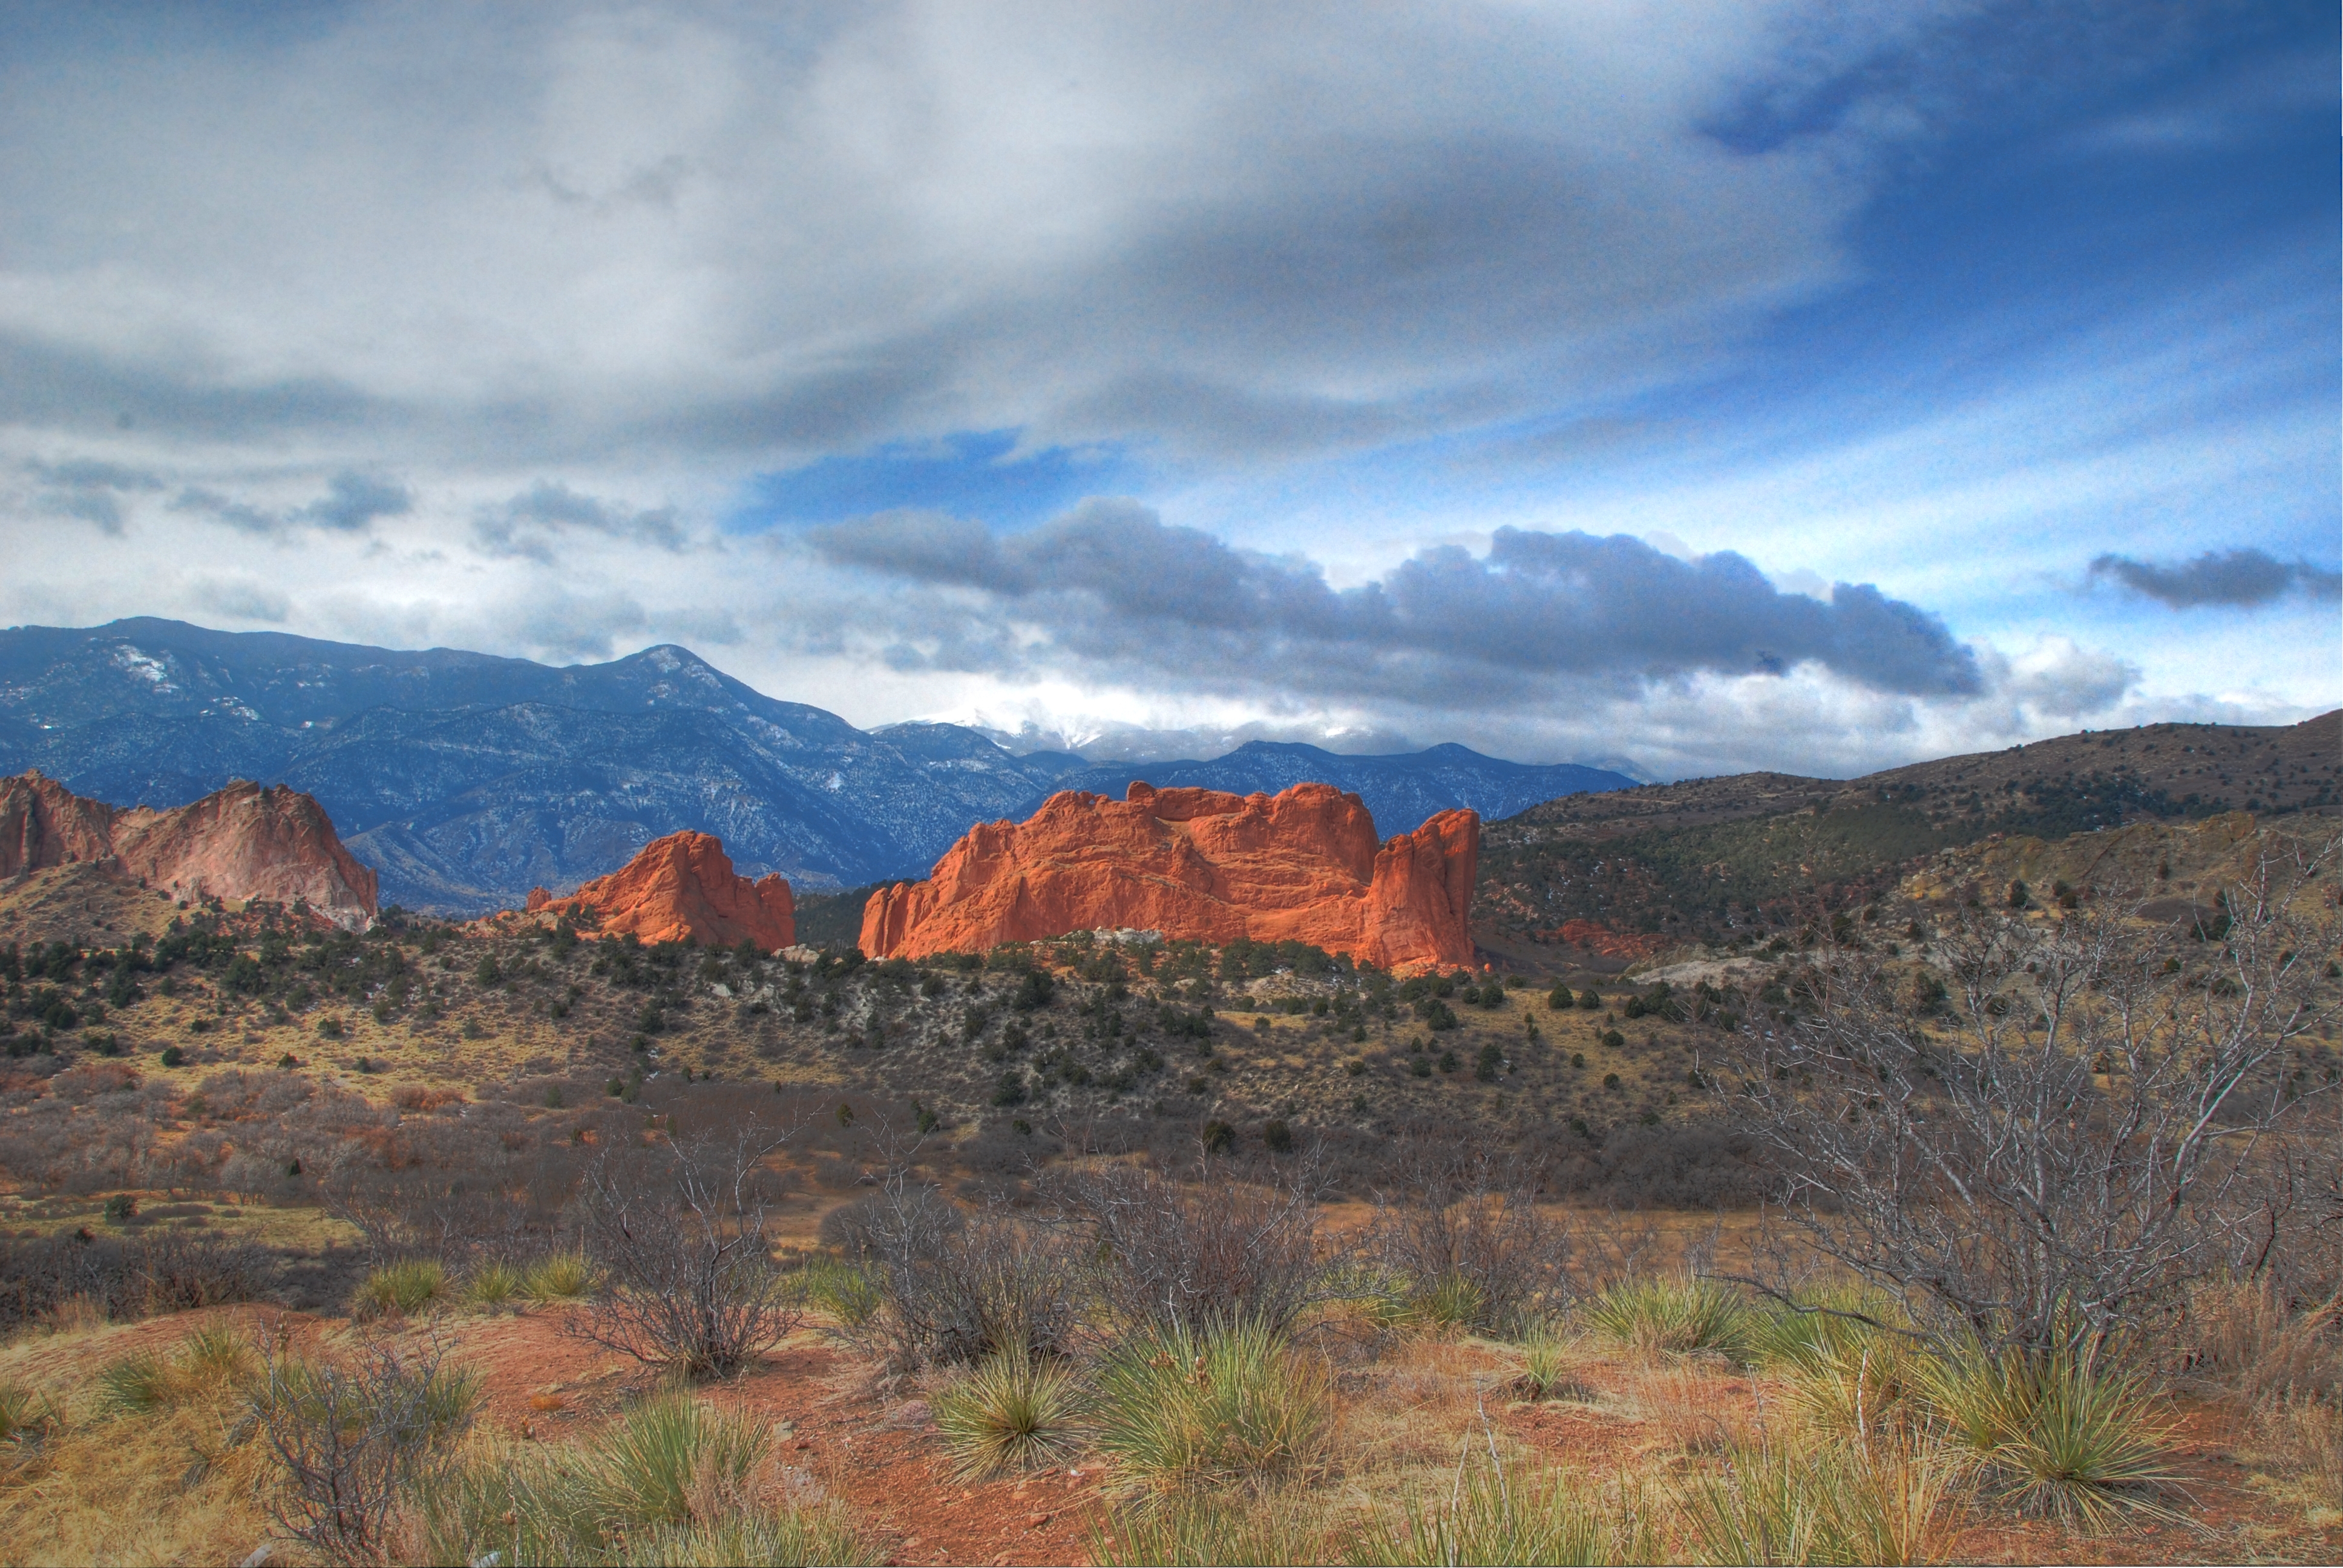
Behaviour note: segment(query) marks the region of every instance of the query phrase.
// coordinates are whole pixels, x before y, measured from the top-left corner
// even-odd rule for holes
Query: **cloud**
[[[45,513],[91,523],[108,536],[121,537],[125,530],[122,497],[162,488],[162,478],[147,470],[106,460],[83,458],[54,462],[34,460],[24,465],[40,487],[35,505]]]
[[[328,495],[293,514],[297,519],[337,531],[354,532],[362,530],[377,518],[405,515],[413,509],[413,495],[403,486],[357,471],[343,471],[331,477]]]
[[[346,469],[331,476],[326,495],[309,503],[287,509],[271,509],[204,486],[185,486],[166,506],[170,512],[208,517],[246,533],[283,536],[306,527],[343,534],[364,533],[378,519],[406,516],[414,509],[414,495],[404,486],[359,470]]]
[[[2064,637],[2045,637],[2028,652],[2006,659],[1997,656],[1988,661],[1991,684],[1996,693],[2010,700],[2026,705],[2039,714],[2067,721],[2113,709],[2138,684],[2142,673],[2137,666],[2103,650],[2087,648]]]
[[[2256,607],[2268,604],[2295,590],[2312,598],[2333,598],[2343,593],[2343,575],[2303,561],[2283,562],[2259,548],[2234,548],[2224,551],[2207,551],[2191,559],[2169,564],[2147,562],[2114,553],[2100,554],[2090,564],[2087,579],[2112,578],[2131,594],[2156,599],[2175,610],[2213,606]]]
[[[1914,696],[1962,696],[1982,689],[1977,660],[1934,616],[1865,585],[1837,584],[1828,603],[1777,590],[1754,565],[1730,551],[1679,560],[1634,538],[1498,528],[1484,557],[1451,545],[1426,548],[1375,580],[1337,591],[1315,562],[1238,549],[1201,530],[1168,526],[1135,502],[1093,501],[1031,533],[998,537],[980,525],[932,513],[896,513],[807,531],[807,543],[829,562],[957,594],[891,598],[890,658],[896,667],[1008,670],[1071,663],[1105,673],[1144,671],[1157,687],[1216,689],[1272,689],[1306,697],[1378,697],[1500,706],[1539,699],[1556,678],[1627,685],[1707,671],[1776,673],[1812,662],[1862,686]]]
[[[474,544],[485,554],[494,557],[520,557],[553,565],[558,558],[560,535],[577,529],[674,552],[683,551],[689,541],[673,507],[636,511],[577,491],[561,483],[539,480],[528,491],[478,512],[473,526]]]

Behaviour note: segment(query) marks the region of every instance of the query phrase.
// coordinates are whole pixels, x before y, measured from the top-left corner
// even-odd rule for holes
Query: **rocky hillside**
[[[35,872],[75,865],[91,865],[186,903],[261,900],[306,909],[345,929],[363,930],[377,913],[377,879],[346,849],[318,802],[297,791],[241,781],[174,809],[123,809],[77,796],[35,772],[0,779],[0,879],[17,879]]]
[[[1532,964],[1628,960],[1688,940],[1708,940],[1870,900],[1938,851],[2003,837],[2049,840],[2137,821],[2195,821],[2237,809],[2268,818],[2338,813],[2343,788],[2343,712],[2279,729],[2169,724],[2071,736],[2000,751],[1954,757],[1844,781],[1765,773],[1679,782],[1547,802],[1485,830],[1474,932],[1484,947]]]
[[[236,777],[292,784],[323,803],[359,857],[381,870],[386,899],[414,908],[463,913],[518,905],[533,885],[565,890],[617,868],[649,839],[684,828],[720,836],[746,870],[833,886],[922,871],[970,822],[1007,814],[1081,759],[1050,753],[1019,759],[974,731],[913,726],[894,737],[864,732],[820,709],[769,699],[679,648],[659,647],[605,665],[562,668],[446,648],[407,652],[267,634],[226,634],[171,621],[136,618],[89,630],[24,628],[0,632],[0,769],[38,769],[87,796],[166,807],[193,799]]]

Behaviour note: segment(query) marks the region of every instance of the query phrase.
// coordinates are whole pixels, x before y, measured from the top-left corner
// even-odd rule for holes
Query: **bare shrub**
[[[647,1363],[670,1364],[694,1377],[729,1375],[785,1339],[802,1321],[802,1312],[781,1289],[767,1231],[768,1208],[779,1196],[778,1183],[762,1162],[788,1140],[750,1121],[725,1132],[671,1137],[654,1147],[613,1149],[588,1170],[579,1205],[585,1252],[605,1273],[608,1287],[568,1320],[569,1332]]]
[[[166,1231],[131,1241],[60,1236],[34,1241],[0,1241],[0,1330],[12,1329],[52,1314],[70,1302],[85,1302],[106,1317],[118,1320],[256,1299],[269,1291],[278,1273],[277,1256],[256,1243],[230,1241],[213,1236]]]
[[[849,1339],[894,1370],[977,1362],[996,1355],[1055,1356],[1067,1353],[1075,1323],[1076,1268],[1056,1235],[994,1207],[964,1215],[931,1187],[913,1182],[899,1168],[857,1223],[860,1243],[878,1293],[878,1307],[843,1330]]]
[[[1366,1241],[1370,1255],[1407,1290],[1414,1303],[1445,1320],[1500,1330],[1512,1330],[1571,1299],[1573,1245],[1569,1229],[1536,1210],[1537,1167],[1418,1138],[1404,1141],[1393,1152],[1392,1190],[1378,1195],[1378,1212]]]
[[[1054,1175],[1046,1190],[1062,1219],[1081,1231],[1092,1284],[1110,1311],[1124,1323],[1202,1330],[1252,1322],[1282,1334],[1307,1307],[1324,1297],[1329,1270],[1320,1248],[1316,1224],[1319,1185],[1314,1166],[1306,1160],[1263,1181],[1242,1182],[1210,1161],[1200,1162],[1187,1181],[1155,1169],[1118,1163]]]
[[[2333,1016],[2335,989],[2321,974],[2338,939],[2335,905],[2318,879],[2335,853],[2265,858],[2249,881],[2223,894],[2224,929],[2157,921],[2109,897],[2041,923],[2006,913],[1966,910],[1940,940],[1942,971],[1845,949],[1826,953],[1811,973],[1811,1011],[1742,1033],[1715,1087],[1729,1114],[1765,1143],[1782,1172],[1788,1216],[1820,1253],[1933,1315],[1935,1327],[2040,1351],[2097,1345],[2175,1302],[2187,1284],[2227,1270],[2249,1274],[2268,1261],[2287,1221],[2275,1202],[2268,1133],[2298,1117],[2319,1085],[2292,1071],[2294,1043]]]
[[[286,1483],[270,1503],[271,1514],[284,1530],[333,1562],[369,1563],[387,1559],[392,1521],[409,1490],[427,1487],[449,1462],[455,1441],[469,1427],[478,1394],[474,1381],[446,1367],[436,1345],[403,1355],[390,1345],[376,1342],[344,1364],[317,1363],[271,1357],[264,1389],[255,1394],[256,1412]]]

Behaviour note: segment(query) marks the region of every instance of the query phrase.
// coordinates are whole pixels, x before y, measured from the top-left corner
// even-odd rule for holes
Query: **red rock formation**
[[[1124,802],[1074,790],[1052,795],[1027,822],[980,824],[942,857],[927,880],[884,887],[866,905],[860,945],[871,957],[920,957],[1102,928],[1135,928],[1206,942],[1297,940],[1391,969],[1470,963],[1473,950],[1465,923],[1477,863],[1479,817],[1470,810],[1448,810],[1378,847],[1373,822],[1357,796],[1310,782],[1269,797],[1186,788],[1160,790],[1134,781]]]
[[[73,862],[112,862],[125,874],[185,900],[304,901],[316,912],[350,929],[365,929],[377,911],[377,874],[356,860],[340,842],[328,816],[313,798],[286,787],[266,788],[242,779],[185,807],[161,811],[143,807],[124,809],[75,795],[35,771],[0,780],[0,877]]]
[[[795,943],[793,900],[789,883],[775,873],[752,882],[736,873],[718,838],[687,829],[651,841],[619,870],[585,884],[568,897],[557,899],[541,887],[528,894],[527,910],[547,916],[590,914],[590,929],[607,935],[630,931],[646,943],[692,938],[702,944],[732,946],[746,939],[769,952]]]

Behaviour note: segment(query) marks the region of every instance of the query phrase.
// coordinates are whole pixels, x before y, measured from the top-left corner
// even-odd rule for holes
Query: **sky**
[[[454,646],[571,664],[679,642],[762,690],[869,725],[944,718],[1099,755],[1206,754],[1256,736],[1383,751],[1453,741],[1520,760],[1607,763],[1657,779],[1765,767],[1835,776],[2047,736],[2167,719],[2288,724],[2343,704],[2343,397],[2337,10],[2330,5],[1750,3],[1149,5],[164,4],[130,9],[0,2],[0,624],[90,625],[136,614],[399,647]]]

